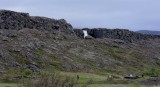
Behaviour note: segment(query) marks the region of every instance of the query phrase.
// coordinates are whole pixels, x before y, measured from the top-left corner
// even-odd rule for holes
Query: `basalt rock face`
[[[95,38],[101,38],[99,39],[108,38],[115,39],[119,39],[130,42],[142,40],[156,39],[160,39],[160,36],[156,35],[150,35],[138,33],[124,29],[112,29],[98,28],[91,29],[85,28],[85,30],[87,30],[89,35],[90,35]],[[82,30],[80,29],[76,29],[74,30],[77,36],[81,38],[83,38],[83,28]]]
[[[39,72],[44,70],[48,72],[54,70],[84,72],[92,72],[99,73],[103,74],[111,72],[112,73],[127,74],[144,71],[149,69],[154,66],[156,69],[160,69],[160,39],[157,40],[156,38],[159,38],[159,36],[149,36],[137,33],[132,32],[127,30],[123,30],[115,29],[117,30],[101,29],[88,29],[88,34],[95,38],[99,38],[101,39],[87,40],[79,39],[75,36],[75,34],[81,38],[83,38],[83,31],[76,29],[73,30],[71,25],[67,23],[63,20],[57,20],[41,17],[32,17],[25,13],[20,13],[9,11],[0,11],[0,75],[3,74],[5,79],[6,75],[16,74],[12,76],[21,76],[25,70],[30,70],[34,72]],[[133,43],[129,43],[125,41],[130,41],[134,40],[136,41]],[[146,38],[156,39],[154,40],[145,40]],[[1,75],[0,80],[3,79]]]
[[[0,29],[6,29],[19,30],[25,28],[34,29],[38,29],[53,30],[58,30],[64,32],[68,34],[73,34],[72,26],[69,24],[63,19],[57,20],[44,17],[33,16],[29,16],[29,14],[27,13],[23,13],[11,11],[5,10],[0,10]]]
[[[83,30],[81,29],[74,29],[75,34],[80,38],[84,38]]]
[[[23,69],[29,69],[35,72],[39,72],[42,67],[39,67],[40,65],[39,61],[45,63],[43,62],[48,59],[42,58],[42,56],[44,47],[48,47],[50,50],[50,47],[53,51],[55,48],[52,46],[58,47],[57,45],[58,45],[62,44],[57,42],[63,40],[68,40],[73,39],[74,33],[72,26],[63,19],[57,20],[44,17],[33,16],[29,16],[29,14],[27,13],[23,13],[5,10],[0,10],[0,73],[3,73],[8,70],[5,70],[6,67],[17,67]]]

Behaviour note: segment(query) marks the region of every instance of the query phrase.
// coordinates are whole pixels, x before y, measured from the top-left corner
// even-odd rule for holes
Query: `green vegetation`
[[[18,81],[14,81],[10,79],[16,77],[20,75],[21,69],[20,68],[12,67],[13,68],[9,67],[4,68],[8,71],[3,74],[1,74],[0,78],[0,82],[7,83],[14,83]]]
[[[0,61],[2,62],[6,62],[3,57],[0,56]]]
[[[144,75],[154,77],[156,77],[160,75],[160,70],[158,70],[153,68],[149,70],[145,72],[144,71]]]
[[[38,50],[36,54],[39,56],[43,56],[45,53],[46,52],[42,49]]]
[[[158,56],[159,52],[158,48],[153,44],[155,43],[150,42],[152,44],[138,44],[141,42],[131,43],[118,43],[113,40],[108,39],[102,40],[94,39],[96,40],[87,40],[73,39],[66,37],[59,39],[53,39],[55,35],[51,36],[45,33],[39,32],[43,34],[37,34],[37,41],[45,43],[44,46],[34,45],[30,48],[26,46],[28,50],[24,49],[21,53],[21,51],[16,51],[12,48],[3,48],[7,50],[5,55],[2,58],[0,55],[0,61],[8,66],[1,67],[6,72],[0,76],[2,82],[10,83],[11,82],[17,83],[23,79],[25,83],[32,78],[40,79],[40,83],[44,80],[44,84],[46,84],[43,77],[40,76],[43,75],[43,72],[47,72],[48,76],[50,75],[54,78],[56,77],[50,73],[60,73],[60,79],[57,79],[61,85],[64,82],[68,83],[73,82],[77,86],[82,86],[83,84],[90,83],[89,87],[138,87],[142,86],[136,83],[139,81],[148,79],[151,76],[159,76],[160,74],[158,69],[160,64],[159,61],[156,61],[156,58],[152,58],[152,55]],[[144,78],[140,78],[135,80],[127,80],[122,78],[130,74],[134,74],[140,76],[144,73]],[[43,71],[36,73],[29,69],[23,69],[27,65],[36,65],[36,67]],[[9,66],[13,59],[18,65],[14,67],[9,67]],[[29,33],[29,36],[34,36],[33,34],[37,32]],[[34,39],[26,43],[33,43]],[[70,82],[65,81],[66,77],[68,78]],[[19,79],[14,79],[18,77],[24,77]],[[77,74],[80,77],[77,81]],[[149,47],[148,45],[153,45],[153,47]],[[7,57],[10,56],[11,60]],[[58,71],[64,71],[62,72],[56,72]],[[35,84],[29,81],[33,85]],[[47,79],[52,79],[50,78],[44,78]],[[46,39],[46,34],[48,36]],[[15,41],[17,40],[19,39],[15,39]],[[9,54],[8,56],[7,51]]]
[[[32,70],[28,69],[24,69],[26,70],[22,70],[20,75],[24,77],[31,76],[34,74]]]
[[[62,68],[62,63],[61,62],[57,60],[54,60],[50,62],[50,65],[57,69],[57,70],[61,70]]]
[[[25,86],[26,87],[87,87],[88,84],[84,84],[80,85],[77,84],[77,80],[74,78],[67,76],[63,76],[59,74],[55,73],[53,74],[42,74],[37,81],[33,80],[29,81]]]
[[[87,87],[160,87],[160,86],[147,86],[135,84],[92,84]]]
[[[0,87],[23,87],[23,85],[22,84],[10,83],[0,83]]]
[[[20,52],[12,51],[10,51],[10,54],[20,63],[24,65],[29,64],[29,62],[26,58],[22,56]]]
[[[75,78],[76,78],[78,74],[79,78],[79,81],[78,79],[77,83],[82,84],[83,84],[88,81],[92,81],[96,83],[100,83],[99,82],[106,79],[107,77],[100,75],[88,73],[80,73],[76,72],[78,73],[68,72],[61,72],[60,74],[64,76],[69,76]]]
[[[141,85],[137,83],[136,84],[136,79],[135,81],[131,80],[126,80],[122,78],[120,77],[122,76],[114,76],[110,74],[106,75],[99,75],[91,73],[75,72],[62,72],[56,71],[56,73],[52,72],[44,72],[39,75],[35,75],[34,73],[29,70],[24,70],[22,73],[23,76],[33,76],[33,75],[37,77],[37,80],[31,79],[27,79],[27,78],[23,80],[22,79],[21,83],[22,85],[22,80],[24,82],[23,83],[24,87],[52,87],[50,86],[56,85],[56,87],[62,87],[60,86],[64,85],[64,87],[69,87],[70,84],[70,87],[160,87],[158,86],[147,86]],[[2,83],[4,84],[0,84],[0,87],[6,86],[13,87],[21,87],[23,86],[18,84],[20,83],[15,84],[11,84],[5,83],[7,84]],[[79,79],[77,79],[77,74],[79,77]]]

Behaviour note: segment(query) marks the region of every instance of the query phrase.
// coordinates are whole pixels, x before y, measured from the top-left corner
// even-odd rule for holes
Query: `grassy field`
[[[92,84],[88,86],[91,87],[160,87],[160,86],[145,86],[132,84],[127,85],[121,84]],[[24,87],[22,85],[14,84],[12,84],[0,83],[0,87]]]
[[[0,83],[0,87],[22,87],[22,85],[18,84],[14,84],[4,83]]]
[[[59,72],[63,75],[71,76],[75,78],[76,78],[77,75],[81,76],[80,77],[79,81],[78,79],[78,84],[83,84],[88,81],[91,80],[94,82],[90,84],[89,87],[160,87],[160,86],[147,86],[136,84],[110,84],[100,83],[98,82],[106,80],[108,76],[104,76],[95,74],[85,73],[78,73],[64,72]],[[119,77],[121,77],[120,75]]]
[[[87,82],[91,81],[93,81],[88,84],[91,84],[87,87],[160,87],[160,86],[144,86],[137,84],[132,83],[134,84],[131,83],[127,84],[108,84],[104,82],[103,83],[100,81],[104,81],[109,77],[107,76],[100,75],[88,73],[80,73],[66,72],[60,72],[57,74],[59,74],[63,76],[68,76],[76,79],[78,74],[79,76],[79,80],[77,80],[77,84],[81,84],[79,85],[84,84]],[[0,87],[22,87],[22,85],[16,84],[12,84],[0,83]]]
[[[125,84],[93,84],[88,87],[160,87],[160,86],[145,86],[133,84],[123,85]]]
[[[60,72],[60,74],[67,76],[72,76],[70,77],[76,78],[78,74],[79,76],[79,78],[78,83],[81,84],[82,84],[86,82],[91,80],[95,82],[101,81],[106,79],[108,77],[106,76],[107,77],[103,76],[94,74],[86,73],[78,73],[64,72]]]

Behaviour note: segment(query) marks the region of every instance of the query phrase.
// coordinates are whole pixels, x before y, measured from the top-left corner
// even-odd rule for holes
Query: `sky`
[[[20,12],[24,12],[28,13],[32,16],[43,16],[52,18],[57,19],[62,19],[62,18],[66,20],[75,28],[110,28],[112,29],[117,28],[128,29],[133,31],[142,30],[156,30],[160,31],[160,0],[0,0],[0,9],[11,10]]]

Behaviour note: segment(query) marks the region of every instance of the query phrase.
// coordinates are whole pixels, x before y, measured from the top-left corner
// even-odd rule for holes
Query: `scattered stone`
[[[3,36],[2,41],[8,41],[11,40],[7,37],[4,37]]]
[[[10,32],[7,36],[8,37],[12,37],[13,38],[18,36],[16,32],[15,31],[13,32],[14,31]]]
[[[11,49],[15,52],[20,52],[22,49],[18,47],[14,47]]]
[[[42,70],[40,68],[35,65],[28,65],[24,66],[24,69],[29,69],[33,71],[34,72],[40,72]]]
[[[93,37],[89,35],[90,36],[86,36],[85,39],[95,39]]]
[[[13,63],[9,64],[9,66],[13,67],[17,67],[22,65],[17,62],[11,62]]]
[[[6,72],[4,70],[0,69],[0,74],[4,74]]]

